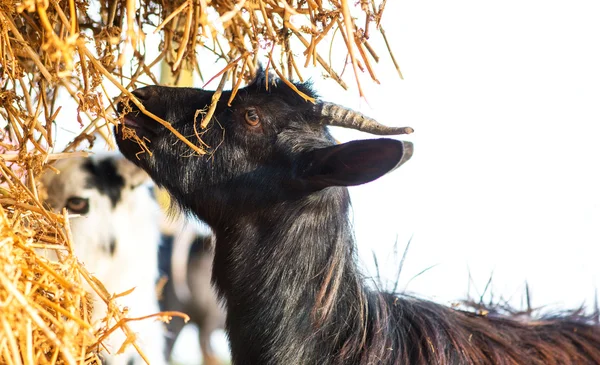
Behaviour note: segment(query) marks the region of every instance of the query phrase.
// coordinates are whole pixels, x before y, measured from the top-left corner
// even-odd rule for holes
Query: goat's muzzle
[[[137,134],[141,136],[152,136],[157,134],[158,123],[151,118],[147,116],[141,111],[137,105],[130,100],[122,101],[117,104],[117,110],[119,114],[123,116],[123,126],[130,128],[136,131]],[[145,106],[150,102],[157,92],[154,87],[144,87],[133,91],[132,93],[141,104]]]

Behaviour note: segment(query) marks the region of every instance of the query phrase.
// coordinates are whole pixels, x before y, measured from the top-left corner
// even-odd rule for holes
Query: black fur
[[[155,122],[136,112],[128,114],[125,124],[150,141],[147,145],[153,154],[135,155],[141,150],[134,141],[122,139],[122,130],[116,131],[119,148],[129,159],[146,170],[159,186],[166,187],[180,206],[208,223],[216,234],[216,252],[213,269],[213,281],[227,308],[227,329],[234,364],[560,364],[600,364],[600,331],[580,318],[562,318],[525,324],[505,318],[482,317],[406,296],[398,296],[369,289],[357,268],[354,238],[348,215],[350,201],[346,187],[370,181],[395,168],[403,152],[402,142],[386,139],[354,142],[337,146],[310,103],[305,101],[281,81],[276,80],[266,89],[263,77],[241,90],[230,107],[226,105],[230,92],[224,92],[207,131],[200,131],[200,115],[197,120],[197,130],[202,133],[202,141],[212,147],[210,156],[194,156],[186,145]],[[211,103],[212,92],[199,89],[150,86],[134,92],[149,111],[169,121],[182,134],[195,141],[194,114]],[[245,123],[244,116],[249,107],[257,112],[261,122],[257,128]],[[304,94],[317,97],[308,84],[298,84]]]
[[[83,164],[83,168],[87,170],[91,175],[87,182],[87,188],[96,188],[99,192],[108,196],[111,202],[113,209],[121,198],[121,192],[125,185],[125,180],[119,173],[113,159],[104,159],[96,161],[89,159]]]

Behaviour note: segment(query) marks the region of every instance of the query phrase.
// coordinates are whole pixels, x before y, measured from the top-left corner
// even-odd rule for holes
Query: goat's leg
[[[203,365],[219,365],[220,363],[219,359],[213,351],[210,342],[210,340],[213,330],[212,328],[207,328],[204,325],[200,330],[199,338],[200,346],[203,358]]]
[[[171,356],[174,347],[177,339],[179,335],[186,323],[181,318],[175,317],[166,325],[166,340],[165,347],[166,347],[165,351],[167,360],[169,360]]]

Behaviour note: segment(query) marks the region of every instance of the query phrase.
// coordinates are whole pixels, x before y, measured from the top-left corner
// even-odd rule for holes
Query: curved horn
[[[382,125],[375,120],[361,113],[339,105],[334,103],[326,102],[319,102],[315,105],[318,114],[322,116],[320,122],[326,125],[337,126],[354,129],[376,135],[390,135],[409,134],[414,132],[413,128],[409,127],[390,127]]]

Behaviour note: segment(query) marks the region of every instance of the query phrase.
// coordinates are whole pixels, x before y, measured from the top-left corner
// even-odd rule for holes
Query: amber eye
[[[250,108],[246,110],[245,115],[244,117],[247,124],[251,126],[257,126],[260,122],[260,118],[255,108]]]
[[[69,212],[77,214],[84,214],[88,213],[89,209],[89,201],[87,198],[75,197],[71,197],[67,200],[66,204],[66,208],[70,211]]]

